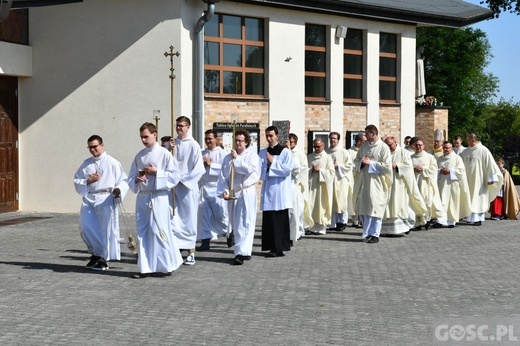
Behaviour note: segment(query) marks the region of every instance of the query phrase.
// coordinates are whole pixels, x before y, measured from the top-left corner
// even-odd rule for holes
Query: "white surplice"
[[[411,156],[414,167],[418,166],[422,166],[423,172],[414,172],[418,186],[428,209],[428,213],[424,219],[417,217],[416,222],[416,226],[424,225],[433,218],[440,218],[444,217],[443,212],[443,206],[440,198],[437,181],[438,170],[437,161],[434,156],[423,151],[419,153],[415,153]]]
[[[211,239],[213,240],[226,235],[228,227],[228,218],[227,203],[221,198],[217,197],[217,187],[218,179],[220,175],[223,161],[226,153],[221,147],[217,146],[212,151],[207,148],[202,151],[202,156],[211,159],[211,166],[205,166],[205,173],[199,182],[201,195],[199,207],[198,239]]]
[[[74,179],[74,185],[76,190],[82,197],[82,205],[80,211],[80,234],[87,247],[88,250],[91,255],[98,256],[107,261],[114,260],[120,260],[120,240],[118,210],[118,204],[125,196],[128,190],[128,186],[126,180],[127,177],[120,163],[105,152],[98,157],[90,157],[84,161],[75,174]],[[99,181],[87,185],[87,180],[91,174],[98,172],[101,175]],[[121,194],[119,198],[114,198],[112,190],[119,187]]]
[[[196,244],[197,236],[198,207],[200,198],[199,181],[202,176],[205,172],[200,146],[191,136],[183,139],[175,138],[174,159],[179,170],[180,177],[180,181],[175,188],[175,199],[174,206],[175,210],[173,220],[173,230],[176,242],[180,249],[194,249]]]
[[[138,268],[140,273],[151,273],[155,272],[168,273],[178,268],[183,262],[179,249],[175,242],[172,229],[171,189],[179,182],[179,172],[171,154],[168,150],[157,144],[155,146],[141,150],[136,156],[132,164],[129,174],[128,183],[133,192],[137,194],[136,205],[136,216],[138,251]],[[147,182],[136,182],[135,178],[144,167],[149,167],[151,162],[157,169],[157,175],[147,175]]]
[[[255,147],[249,147],[233,160],[231,154],[226,156],[222,164],[222,168],[217,187],[217,195],[222,198],[224,193],[230,191],[231,185],[231,165],[234,165],[233,188],[236,199],[226,201],[228,204],[229,225],[232,229],[235,237],[234,255],[251,256],[254,237],[257,213],[257,198],[256,185],[260,179],[260,174],[261,163]]]
[[[307,199],[308,191],[308,164],[306,155],[301,152],[295,147],[291,150],[294,157],[294,164],[291,176],[292,187],[293,207],[289,212],[290,226],[290,239],[294,242],[304,235],[305,231],[304,218],[304,213],[309,214],[309,207]]]

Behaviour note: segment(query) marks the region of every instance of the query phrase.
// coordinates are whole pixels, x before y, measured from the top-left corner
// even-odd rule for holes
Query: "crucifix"
[[[171,83],[171,136],[174,136],[175,132],[174,106],[174,81],[175,77],[174,73],[173,57],[176,56],[178,57],[181,54],[178,52],[173,53],[174,47],[170,45],[170,52],[165,52],[164,55],[166,57],[170,57],[170,76],[169,76]],[[173,215],[175,215],[175,190],[176,189],[172,188],[172,205]],[[175,157],[175,149],[174,146],[171,150],[173,156]]]
[[[175,80],[173,58],[175,56],[179,57],[180,53],[178,52],[173,53],[174,47],[170,45],[170,52],[165,52],[164,55],[166,57],[170,57],[170,73],[169,77],[171,82],[171,134],[173,137],[175,132],[174,111],[174,78]]]

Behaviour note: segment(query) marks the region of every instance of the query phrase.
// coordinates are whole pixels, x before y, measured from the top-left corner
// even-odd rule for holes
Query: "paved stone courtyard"
[[[349,227],[343,232],[333,232],[320,236],[308,236],[301,240],[283,258],[266,258],[261,251],[258,227],[252,259],[241,266],[231,266],[232,249],[227,248],[224,239],[213,243],[211,252],[198,253],[195,267],[181,266],[172,277],[133,280],[128,277],[137,270],[135,259],[122,244],[124,253],[121,262],[111,262],[111,270],[104,272],[87,271],[84,267],[89,256],[78,232],[79,214],[51,214],[9,213],[0,215],[0,221],[25,217],[50,217],[0,227],[0,344],[5,345],[253,345],[404,345],[454,344],[454,337],[442,343],[434,334],[439,325],[470,324],[515,324],[514,335],[520,339],[520,299],[519,295],[520,231],[518,221],[486,221],[481,228],[463,224],[455,228],[415,232],[402,238],[381,238],[380,244],[365,244],[361,238],[361,230]],[[483,344],[477,341],[468,344]]]

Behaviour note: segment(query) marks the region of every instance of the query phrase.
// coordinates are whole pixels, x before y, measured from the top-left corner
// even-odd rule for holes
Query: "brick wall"
[[[400,142],[401,134],[401,129],[400,125],[401,117],[401,109],[399,105],[394,105],[390,106],[384,105],[386,106],[380,106],[380,123],[378,128],[380,137],[392,136],[396,138],[398,143]]]
[[[415,124],[416,131],[415,135],[421,138],[425,145],[425,150],[430,150],[433,146],[433,134],[436,128],[444,131],[446,139],[449,139],[448,134],[448,107],[416,107]]]
[[[330,104],[326,104],[317,102],[307,102],[305,106],[305,129],[306,137],[303,141],[299,138],[299,146],[307,155],[308,149],[308,131],[331,131],[330,126]]]
[[[365,127],[367,126],[366,122],[367,114],[367,109],[366,105],[344,105],[343,110],[343,122],[345,131],[364,131]]]
[[[208,129],[212,128],[214,122],[231,122],[234,114],[238,116],[237,122],[259,123],[260,131],[260,148],[267,146],[267,144],[263,135],[263,130],[268,126],[269,114],[269,102],[265,100],[220,100],[206,99],[205,104],[204,112],[205,120],[204,128]]]

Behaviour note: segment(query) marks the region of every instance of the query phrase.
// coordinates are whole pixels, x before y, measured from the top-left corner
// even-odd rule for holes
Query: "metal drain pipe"
[[[215,3],[217,3],[221,0],[203,0],[203,2],[207,3],[207,10],[202,17],[200,17],[195,27],[196,42],[195,43],[195,69],[194,73],[195,77],[194,88],[194,100],[193,129],[193,138],[199,143],[202,149],[204,146],[204,45],[204,25],[213,17],[215,10]]]

